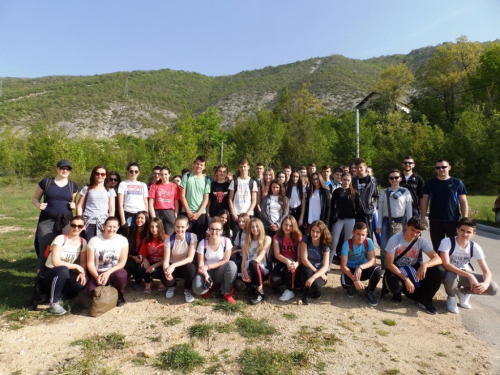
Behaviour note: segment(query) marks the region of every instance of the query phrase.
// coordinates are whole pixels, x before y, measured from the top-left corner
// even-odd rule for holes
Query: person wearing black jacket
[[[352,180],[352,187],[358,192],[360,201],[360,208],[357,213],[357,221],[365,222],[368,228],[368,235],[373,241],[373,228],[372,224],[373,216],[373,210],[378,207],[378,203],[379,195],[377,182],[375,178],[367,174],[367,165],[364,159],[358,157],[353,164],[356,166],[356,175]]]
[[[411,156],[405,156],[402,163],[403,169],[403,175],[399,185],[409,190],[413,200],[412,205],[412,216],[420,216],[420,210],[419,205],[425,183],[422,177],[421,177],[412,171],[415,166],[414,158]]]
[[[330,255],[330,265],[332,262],[335,254],[340,261],[340,251],[336,252],[341,236],[343,229],[344,235],[342,243],[348,239],[353,230],[356,220],[357,213],[360,209],[359,196],[356,190],[352,186],[351,181],[351,174],[347,172],[342,174],[342,186],[334,190],[331,202],[331,211],[330,222],[332,225],[332,251]]]
[[[305,213],[306,217],[305,224],[309,225],[318,220],[323,221],[328,228],[329,226],[331,201],[329,189],[325,185],[321,174],[315,172],[310,175],[310,181],[306,203],[306,208]]]

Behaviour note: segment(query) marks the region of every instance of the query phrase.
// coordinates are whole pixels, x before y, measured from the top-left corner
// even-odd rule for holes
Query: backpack
[[[46,199],[47,193],[51,183],[54,181],[54,178],[47,178],[46,183],[44,187],[43,192],[44,202],[46,202]],[[67,185],[69,188],[70,193],[71,201],[73,201],[73,183],[72,181],[68,179],[68,183]]]
[[[250,176],[249,187],[251,193],[253,191],[254,185],[257,182],[252,178]],[[234,194],[236,193],[238,186],[238,176],[237,178],[233,180],[233,190]]]
[[[206,186],[210,180],[206,175],[205,177],[205,188],[206,190]],[[187,182],[193,175],[194,177],[193,173],[189,173],[186,181],[186,186],[187,184]]]
[[[349,251],[353,252],[353,247],[354,245],[353,240],[351,237],[349,240],[348,238]],[[365,239],[362,244],[364,245],[365,251],[366,253],[368,250],[368,242],[366,238]]]
[[[175,238],[176,234],[174,232],[170,237],[170,250],[171,252],[173,248],[175,243]],[[188,247],[191,243],[191,232],[186,232],[185,234],[185,238],[188,245]]]
[[[52,244],[48,244],[46,248],[44,253],[44,257],[47,258],[48,258],[49,255],[51,250],[50,251],[51,247]],[[83,238],[79,236],[80,244],[80,251],[82,250],[83,246]],[[63,234],[64,238],[62,246],[64,246],[66,242],[67,239],[67,235],[65,234]]]
[[[450,237],[451,247],[450,246],[449,256],[451,257],[455,249],[456,242],[456,238],[454,237]],[[474,272],[474,269],[470,261],[473,257],[473,254],[474,242],[469,240],[470,246],[470,259],[468,264]]]
[[[207,248],[208,239],[206,237],[203,241],[203,244],[204,254],[206,254]],[[223,243],[223,252],[227,251],[226,250],[227,244],[227,238],[225,237],[220,237],[224,240]]]

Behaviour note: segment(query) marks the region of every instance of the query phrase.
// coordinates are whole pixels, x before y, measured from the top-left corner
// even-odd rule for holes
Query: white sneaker
[[[68,311],[61,306],[59,302],[56,302],[51,305],[48,310],[51,314],[58,315],[63,315]]]
[[[471,309],[471,305],[469,303],[470,298],[471,294],[466,294],[462,292],[460,288],[457,288],[456,296],[457,295],[459,299],[459,304],[462,308],[467,309]]]
[[[287,289],[283,292],[283,293],[279,298],[280,301],[288,301],[294,298],[295,296],[294,292]]]
[[[171,286],[173,287],[169,287],[166,293],[166,298],[173,298],[175,293],[175,286]]]
[[[448,312],[458,314],[459,312],[457,305],[456,297],[454,296],[448,296],[446,302],[446,308]]]
[[[195,299],[192,295],[190,290],[184,290],[184,295],[186,304],[187,303],[192,303]]]

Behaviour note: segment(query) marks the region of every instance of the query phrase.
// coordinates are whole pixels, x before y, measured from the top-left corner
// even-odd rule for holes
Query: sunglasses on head
[[[128,173],[131,174],[139,174],[139,170],[129,170]]]
[[[436,166],[435,169],[438,170],[444,170],[448,168],[448,166]]]
[[[79,225],[72,223],[70,223],[70,227],[74,229],[79,229],[79,230],[84,228],[84,225]]]
[[[95,175],[96,177],[100,177],[98,176],[102,177],[106,177],[106,173],[102,173],[96,172]]]

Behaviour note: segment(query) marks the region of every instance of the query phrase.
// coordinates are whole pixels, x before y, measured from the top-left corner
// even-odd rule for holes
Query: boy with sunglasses
[[[438,249],[443,238],[455,236],[457,224],[460,218],[460,212],[463,217],[468,217],[468,205],[466,196],[467,192],[465,187],[462,181],[449,175],[451,168],[450,164],[447,160],[441,159],[435,162],[435,166],[437,177],[427,181],[422,191],[422,197],[420,201],[421,218],[425,220],[428,206],[430,202],[429,220],[431,241],[434,249]]]

